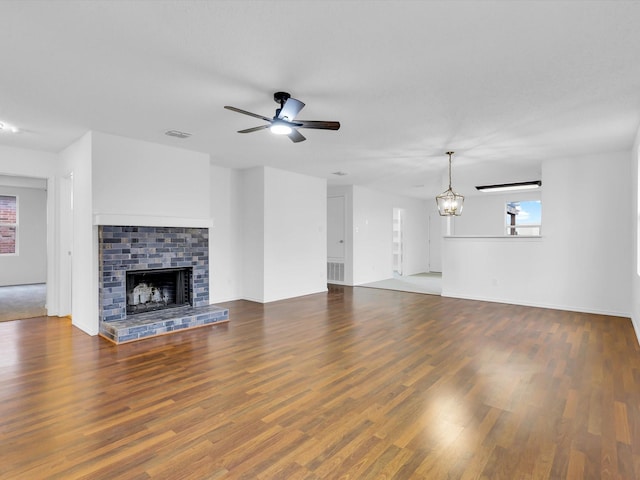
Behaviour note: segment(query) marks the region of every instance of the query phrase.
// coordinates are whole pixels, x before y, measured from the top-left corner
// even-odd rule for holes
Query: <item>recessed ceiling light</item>
[[[332,172],[333,175],[342,176],[344,176],[348,174],[345,172],[339,171],[335,171],[337,172]]]
[[[176,130],[170,130],[165,132],[165,135],[183,139],[186,138],[190,137],[192,134],[189,133]]]
[[[542,183],[539,179],[536,181],[520,182],[505,184],[501,184],[481,186],[476,186],[475,188],[480,191],[487,192],[497,192],[512,191],[534,189],[541,187]]]

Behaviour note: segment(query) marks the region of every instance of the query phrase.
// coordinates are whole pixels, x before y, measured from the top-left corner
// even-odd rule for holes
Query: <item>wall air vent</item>
[[[175,130],[170,130],[165,132],[165,135],[183,139],[185,138],[189,138],[192,134]]]
[[[327,262],[327,279],[329,282],[334,281],[344,282],[344,264],[337,262]]]

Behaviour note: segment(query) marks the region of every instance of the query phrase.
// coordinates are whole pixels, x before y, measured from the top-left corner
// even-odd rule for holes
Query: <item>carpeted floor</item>
[[[376,288],[426,294],[441,295],[442,291],[442,274],[434,272],[432,273],[423,273],[407,276],[402,276],[396,275],[392,278],[365,284],[359,286],[363,287]]]
[[[36,317],[41,316],[46,316],[47,312],[45,307],[46,297],[46,284],[35,284],[31,285],[23,285],[0,287],[0,321],[5,321]]]

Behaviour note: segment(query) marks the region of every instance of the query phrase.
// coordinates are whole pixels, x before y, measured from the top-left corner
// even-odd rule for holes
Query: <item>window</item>
[[[17,235],[18,225],[17,196],[0,195],[0,255],[8,255],[17,254]]]
[[[517,235],[524,236],[538,236],[541,232],[541,200],[532,200],[530,201],[519,201],[507,202],[506,207],[506,235],[513,236]]]

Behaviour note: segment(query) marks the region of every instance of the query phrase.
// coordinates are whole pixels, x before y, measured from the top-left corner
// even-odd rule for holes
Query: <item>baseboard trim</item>
[[[631,319],[631,313],[596,309],[568,305],[550,304],[518,301],[496,298],[492,298],[480,296],[466,295],[458,294],[454,293],[442,292],[441,296],[446,297],[489,302],[526,306],[530,307],[551,309],[558,310],[603,315],[619,317]],[[639,331],[636,328],[636,333]]]
[[[638,346],[640,346],[640,319],[637,319],[632,316],[631,319],[632,324],[636,337],[637,342],[638,340]]]
[[[100,330],[96,327],[98,326],[94,327],[93,326],[90,328],[84,325],[81,325],[72,321],[72,325],[85,333],[91,336],[95,336],[98,335],[99,331]]]

